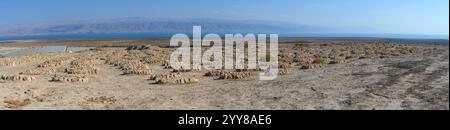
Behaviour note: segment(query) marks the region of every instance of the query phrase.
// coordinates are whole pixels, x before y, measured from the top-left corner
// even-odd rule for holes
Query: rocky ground
[[[242,70],[238,71],[222,70],[209,71],[205,70],[175,70],[169,67],[167,61],[174,48],[163,48],[155,46],[117,47],[98,47],[93,50],[84,51],[73,53],[58,53],[38,54],[16,57],[0,57],[0,109],[290,109],[369,109],[449,109],[448,101],[449,97],[449,51],[448,46],[386,42],[365,42],[313,43],[296,44],[292,43],[280,44],[280,50],[279,59],[281,72],[276,80],[268,81],[260,81],[256,75],[259,70]]]

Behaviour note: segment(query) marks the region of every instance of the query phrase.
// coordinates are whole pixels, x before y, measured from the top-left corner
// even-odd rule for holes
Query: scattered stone
[[[239,80],[244,79],[250,79],[252,77],[252,73],[250,72],[223,72],[225,73],[220,73],[219,76],[218,80],[219,79],[234,79],[238,80],[239,78]]]
[[[66,68],[65,71],[66,73],[71,74],[87,75],[96,75],[98,74],[98,70],[97,68],[89,67],[85,67],[83,68]]]
[[[182,77],[180,73],[172,73],[168,74],[165,74],[167,75],[161,74],[159,75],[155,74],[151,74],[149,79],[152,80],[157,80],[166,78],[167,79],[173,79],[180,78]]]
[[[24,106],[25,106],[31,103],[30,99],[24,99],[22,100],[8,100],[4,101],[5,105],[5,107],[9,108],[14,109]]]
[[[27,75],[2,75],[1,77],[0,75],[0,79],[3,80],[18,81],[31,81],[36,79],[36,77]]]
[[[159,79],[154,83],[159,84],[187,84],[198,83],[199,81],[198,79],[194,78],[180,77],[182,78],[163,78]]]
[[[98,97],[92,97],[85,99],[89,102],[99,103],[106,104],[113,104],[118,100],[114,97],[116,96],[102,96]]]
[[[288,73],[288,69],[286,68],[279,68],[278,72],[279,70],[278,74],[280,75],[284,75]]]
[[[56,75],[52,77],[51,81],[54,82],[69,82],[73,83],[74,82],[87,83],[89,80],[89,78],[85,76],[73,75]]]
[[[125,70],[123,71],[124,73],[122,74],[127,75],[133,74],[138,75],[148,75],[152,74],[152,70],[148,69],[133,69],[129,70]]]
[[[302,69],[313,69],[323,67],[323,64],[306,64],[308,65],[303,65],[299,68]]]

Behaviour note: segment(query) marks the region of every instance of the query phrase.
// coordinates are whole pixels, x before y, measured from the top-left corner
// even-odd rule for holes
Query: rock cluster
[[[204,74],[204,76],[208,76],[212,77],[215,76],[219,76],[224,73],[226,73],[226,71],[216,70],[211,70],[213,71],[208,71],[208,72]]]
[[[89,81],[89,78],[85,76],[73,75],[54,75],[51,80],[53,82],[76,82],[85,83]]]
[[[219,73],[218,79],[234,79],[238,80],[239,78],[239,80],[244,79],[249,79],[253,77],[251,76],[253,76],[251,72],[222,72],[224,73]]]
[[[158,84],[187,84],[198,83],[199,81],[198,79],[194,78],[184,77],[180,77],[182,78],[162,78],[156,81],[155,83]]]
[[[5,105],[5,107],[14,109],[17,108],[25,106],[31,103],[31,100],[27,98],[28,99],[18,100],[6,100],[4,101]]]
[[[150,80],[155,80],[156,82],[154,83],[159,84],[188,84],[195,83],[199,82],[199,80],[195,78],[189,77],[184,77],[179,73],[172,73],[168,74],[154,74],[150,75]]]
[[[70,62],[70,66],[74,68],[79,68],[88,67],[92,67],[96,65],[96,64],[93,59],[81,58],[80,59],[74,60]]]
[[[0,79],[3,80],[18,81],[31,81],[36,79],[36,77],[27,75],[2,75],[1,77],[0,75]]]
[[[349,62],[356,60],[370,58],[382,58],[397,57],[407,55],[411,55],[417,53],[423,52],[422,48],[401,44],[373,41],[375,42],[366,42],[362,43],[354,42],[332,43],[328,44],[327,43],[319,44],[297,44],[292,48],[281,48],[279,56],[279,62],[287,63],[295,65],[300,67],[300,69],[311,69],[316,68],[323,67],[329,64],[339,64]]]
[[[165,78],[168,79],[173,79],[180,78],[183,76],[179,73],[171,73],[169,74],[151,74],[149,78],[151,80],[157,80]]]
[[[86,101],[91,102],[98,103],[109,104],[113,104],[118,100],[114,97],[116,96],[100,96],[98,97],[91,97],[86,99]]]
[[[51,58],[53,59],[47,60],[44,62],[38,65],[38,67],[43,68],[53,67],[57,67],[62,65],[70,59],[67,55],[62,55],[62,56]]]
[[[67,66],[66,70],[65,68],[66,73],[71,74],[92,75],[97,75],[98,73],[98,68],[96,68],[96,64],[95,59],[91,57],[87,58],[79,57],[80,58],[76,58],[76,60],[71,61],[68,68]]]
[[[0,66],[14,66],[12,67],[22,64],[39,60],[48,59],[48,56],[40,54],[35,54],[37,55],[32,55],[16,57],[0,57]]]
[[[127,69],[129,70],[124,70],[123,73],[125,75],[132,75],[130,74],[139,75],[148,75],[152,74],[152,70],[148,69]]]
[[[148,65],[140,59],[146,54],[140,51],[116,51],[114,52],[113,52],[109,55],[105,57],[105,63],[108,64],[113,65],[117,67],[122,70],[124,75],[132,74],[141,75],[147,75],[152,73],[152,71]]]
[[[86,75],[97,75],[98,73],[98,69],[96,68],[91,67],[87,68],[67,68],[66,67],[65,72],[69,74]]]
[[[28,75],[45,75],[54,74],[58,72],[63,72],[66,70],[61,70],[61,68],[32,68],[34,69],[29,69],[19,73],[19,74]]]

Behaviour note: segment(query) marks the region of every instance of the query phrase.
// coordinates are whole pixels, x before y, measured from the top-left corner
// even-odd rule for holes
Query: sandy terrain
[[[95,50],[84,51],[75,53],[60,53],[38,54],[13,58],[9,57],[0,58],[0,76],[5,77],[0,79],[0,109],[81,109],[85,110],[96,109],[290,109],[422,109],[449,109],[448,101],[449,97],[449,46],[371,42],[360,42],[356,43],[321,44],[281,44],[279,60],[283,67],[284,72],[276,80],[268,81],[256,80],[255,71],[229,72],[231,74],[247,73],[251,76],[241,76],[244,78],[226,79],[223,75],[205,76],[208,70],[173,73],[165,64],[172,49],[161,48],[154,46],[129,50],[124,47],[100,47]]]

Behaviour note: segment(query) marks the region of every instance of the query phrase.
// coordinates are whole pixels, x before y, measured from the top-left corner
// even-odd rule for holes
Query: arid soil
[[[81,109],[85,110],[98,109],[250,109],[285,109],[289,110],[320,109],[362,109],[366,110],[393,109],[399,110],[404,109],[449,109],[449,46],[426,44],[411,44],[391,42],[369,41],[348,42],[344,41],[335,43],[280,43],[279,61],[281,70],[277,79],[269,81],[258,80],[258,70],[216,70],[212,71],[195,69],[191,70],[174,70],[168,64],[169,57],[174,48],[167,48],[155,46],[116,47],[100,46],[95,49],[71,53],[64,52],[58,53],[35,54],[17,57],[6,57],[0,58],[0,109]],[[0,47],[0,51],[13,48],[4,46]]]

